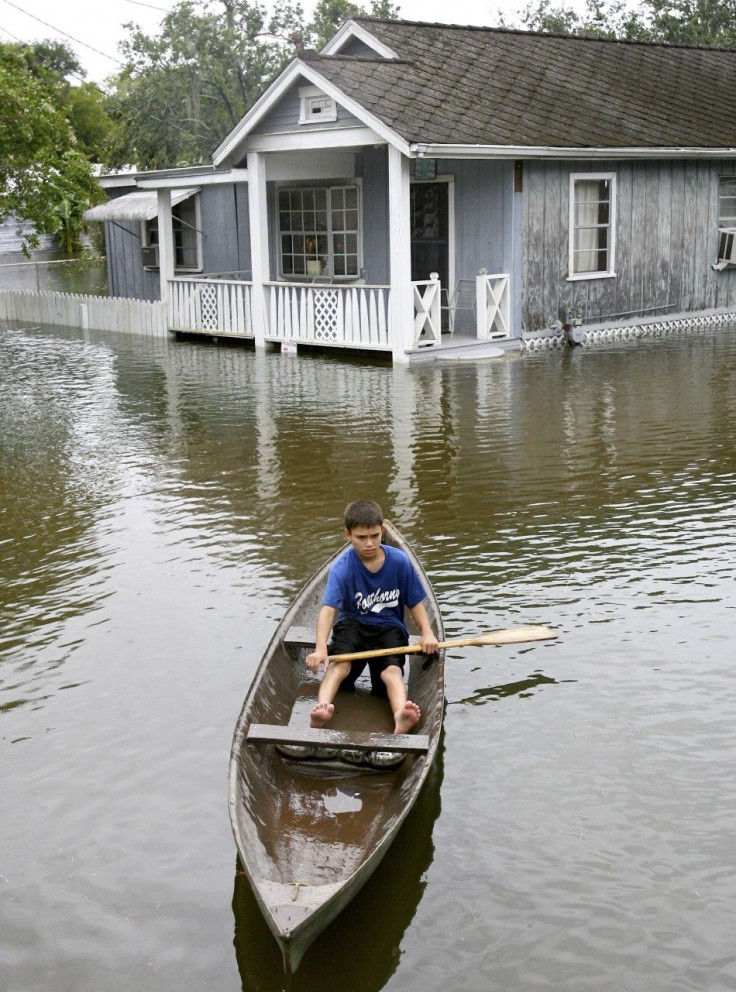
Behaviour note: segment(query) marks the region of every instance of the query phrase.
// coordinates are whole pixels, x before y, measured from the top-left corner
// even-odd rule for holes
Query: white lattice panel
[[[218,329],[218,310],[217,287],[210,284],[203,284],[200,290],[201,326],[203,330],[213,331]]]
[[[334,291],[321,290],[314,293],[314,335],[316,340],[327,341],[337,341],[340,303],[340,292]]]

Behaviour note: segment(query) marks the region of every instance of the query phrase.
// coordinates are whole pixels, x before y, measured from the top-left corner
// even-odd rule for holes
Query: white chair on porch
[[[446,302],[440,306],[442,311],[447,311],[448,317],[448,328],[450,335],[454,335],[456,314],[463,311],[470,311],[474,313],[476,308],[476,278],[470,279],[457,279],[453,290],[442,289]]]

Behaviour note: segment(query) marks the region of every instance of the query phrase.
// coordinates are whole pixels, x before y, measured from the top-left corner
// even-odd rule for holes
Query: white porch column
[[[168,316],[170,303],[169,282],[173,278],[175,261],[172,219],[171,188],[157,189],[157,214],[158,222],[160,298]]]
[[[388,151],[390,267],[391,301],[389,317],[389,332],[394,362],[408,362],[408,356],[404,353],[412,346],[413,332],[413,301],[411,279],[410,211],[410,161],[397,149],[389,143]]]
[[[247,155],[250,235],[252,282],[252,311],[255,342],[256,347],[265,347],[265,335],[267,327],[266,294],[264,283],[270,275],[267,205],[266,167],[265,154],[249,151]]]

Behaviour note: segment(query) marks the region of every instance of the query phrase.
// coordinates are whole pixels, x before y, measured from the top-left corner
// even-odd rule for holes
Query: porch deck
[[[413,323],[397,321],[392,286],[379,285],[303,282],[265,282],[256,294],[253,282],[207,276],[169,279],[169,328],[172,332],[253,340],[257,344],[288,344],[405,354],[407,361],[426,361],[436,357],[471,358],[498,357],[500,342],[506,347],[519,347],[519,341],[511,338],[509,275],[503,274],[488,275],[484,272],[477,276],[477,304],[474,316],[465,330],[458,328],[454,334],[442,333],[442,286],[436,277],[412,283]]]

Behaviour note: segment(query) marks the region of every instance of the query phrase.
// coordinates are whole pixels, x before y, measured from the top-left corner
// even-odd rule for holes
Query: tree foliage
[[[286,45],[276,40],[276,35],[295,33],[299,22],[291,23],[293,12],[290,7],[268,19],[264,6],[244,0],[222,0],[213,11],[208,3],[184,0],[163,18],[160,34],[151,37],[132,24],[130,36],[122,47],[127,66],[117,78],[112,110],[121,127],[113,164],[133,163],[140,168],[172,167],[208,161],[217,145],[232,129],[269,80],[282,68],[288,56]]]
[[[0,218],[16,216],[33,224],[37,232],[57,235],[69,252],[78,247],[83,227],[82,214],[87,207],[100,199],[101,193],[89,161],[79,149],[74,131],[63,108],[63,98],[56,69],[39,60],[37,51],[27,46],[0,44],[0,162]],[[29,234],[25,249],[38,243],[38,234]]]
[[[335,33],[342,23],[351,17],[364,15],[368,12],[372,16],[395,20],[399,15],[399,8],[388,0],[372,0],[368,11],[360,5],[349,0],[321,0],[315,7],[312,21],[307,27],[310,47],[321,49]]]
[[[319,0],[312,21],[306,23],[301,5],[295,0],[278,0],[270,13],[259,0],[182,0],[163,18],[159,34],[148,36],[134,24],[128,25],[130,36],[121,48],[127,67],[113,80],[112,113],[120,127],[110,164],[118,167],[129,162],[143,169],[174,167],[209,162],[216,147],[239,122],[247,109],[300,48],[320,46],[349,16],[366,13],[366,9],[347,0]],[[389,0],[373,0],[368,12],[380,16],[396,16],[398,11]]]
[[[736,0],[643,0],[635,7],[623,0],[587,0],[582,10],[563,5],[553,6],[551,0],[531,0],[519,15],[520,25],[527,29],[548,33],[569,34],[712,47],[736,48]],[[502,19],[504,26],[511,26]]]

